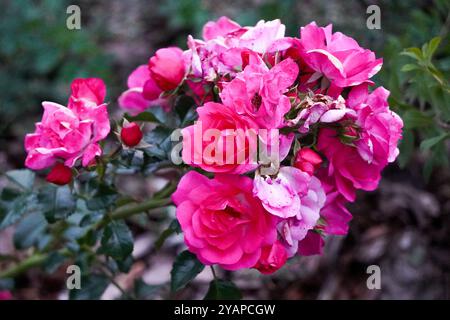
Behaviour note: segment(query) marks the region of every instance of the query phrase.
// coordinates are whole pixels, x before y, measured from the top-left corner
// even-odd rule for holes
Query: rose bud
[[[297,153],[295,157],[294,163],[294,167],[295,167],[309,174],[309,175],[313,175],[314,171],[319,168],[322,162],[322,158],[316,152],[309,148],[301,148]]]
[[[133,123],[124,123],[124,125],[122,128],[120,135],[122,141],[125,145],[129,147],[133,147],[139,144],[143,136],[141,129],[136,123],[132,122]]]
[[[62,163],[56,163],[49,173],[46,178],[47,181],[58,185],[65,185],[71,182],[72,178],[72,170],[68,167],[66,166]]]
[[[185,73],[185,66],[183,56],[183,52],[180,48],[174,47],[170,47],[157,50],[154,56],[149,59],[149,69],[152,77],[158,87],[164,91],[175,89],[183,80]]]
[[[259,260],[254,267],[263,274],[271,274],[279,269],[286,263],[287,259],[287,253],[285,248],[278,240],[272,245],[263,247]]]

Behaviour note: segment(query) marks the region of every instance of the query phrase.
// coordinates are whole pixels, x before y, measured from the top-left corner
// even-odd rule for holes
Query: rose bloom
[[[287,260],[287,256],[286,249],[280,241],[276,241],[273,245],[263,247],[261,256],[258,262],[254,267],[263,274],[271,274],[275,272],[281,268],[285,264]]]
[[[261,54],[265,53],[274,41],[284,37],[285,27],[279,20],[267,21],[261,20],[255,26],[243,27],[231,20],[225,17],[221,17],[216,21],[211,21],[206,24],[203,29],[203,40],[195,39],[191,36],[188,37],[188,44],[189,50],[184,52],[184,56],[191,66],[190,70],[193,76],[209,81],[213,81],[218,78],[226,74],[233,76],[244,67],[242,53],[249,50]]]
[[[357,112],[354,120],[360,131],[354,142],[354,146],[342,144],[335,130],[327,128],[321,129],[319,133],[317,148],[325,155],[330,162],[328,172],[329,176],[333,176],[337,190],[349,201],[355,201],[355,189],[371,191],[377,188],[381,175],[381,170],[390,162],[394,161],[398,153],[397,145],[401,137],[403,123],[399,116],[389,110],[387,99],[389,92],[381,87],[368,94],[366,84],[351,89],[347,104]]]
[[[168,48],[164,48],[157,50],[154,56],[149,59],[149,69],[152,77],[159,88],[164,91],[174,90],[183,80],[185,73],[185,65],[183,56],[183,52],[180,48],[174,47],[170,47]]]
[[[294,166],[304,172],[308,173],[309,175],[313,175],[315,170],[317,170],[321,165],[323,161],[319,154],[309,148],[305,147],[297,151],[294,160]]]
[[[238,115],[235,111],[228,107],[219,103],[211,102],[207,102],[204,106],[197,108],[199,119],[194,125],[182,129],[183,141],[182,159],[185,163],[193,166],[197,166],[206,171],[213,172],[222,172],[239,174],[247,172],[256,168],[257,137],[256,136],[258,127],[251,119]]]
[[[350,108],[355,110],[357,115],[356,124],[362,129],[360,139],[355,142],[360,156],[368,162],[383,165],[393,162],[399,154],[398,143],[402,136],[403,121],[396,113],[390,110],[387,100],[390,92],[383,87],[379,87],[369,94],[367,85],[361,85],[353,88],[350,92],[347,103]]]
[[[103,102],[106,92],[105,85],[101,79],[91,78],[87,79],[75,79],[72,84],[72,94],[69,100],[68,108],[53,102],[43,102],[44,112],[41,122],[36,123],[36,129],[34,133],[25,135],[25,148],[28,153],[25,164],[28,168],[36,170],[47,168],[55,164],[59,159],[64,161],[65,166],[73,167],[79,158],[83,166],[88,166],[93,162],[96,156],[100,156],[102,152],[98,142],[106,137],[110,130],[110,124],[106,106]]]
[[[128,89],[120,95],[118,102],[120,107],[131,114],[134,115],[138,114],[153,106],[161,105],[162,106],[166,106],[166,100],[158,98],[162,92],[162,91],[151,77],[150,72],[147,65],[141,65],[134,70],[130,75],[127,82]],[[148,90],[144,93],[144,87]]]
[[[192,170],[183,176],[172,198],[177,207],[176,215],[184,234],[184,240],[190,251],[197,255],[198,259],[205,265],[217,264],[227,270],[234,270],[253,267],[260,260],[263,246],[272,245],[276,240],[276,218],[265,210],[258,199],[252,195],[252,180],[244,176],[218,174],[214,179],[210,179]]]
[[[129,112],[133,115],[140,113],[153,106],[162,106],[167,110],[169,107],[167,99],[159,98],[163,92],[174,89],[182,83],[185,73],[185,63],[182,50],[176,47],[158,49],[154,56],[150,58],[148,65],[142,65],[136,68],[130,75],[127,82],[128,90],[122,93],[118,101],[121,108]]]
[[[330,80],[334,86],[342,88],[344,87],[357,85],[367,81],[381,69],[383,59],[376,59],[374,52],[360,47],[358,43],[353,39],[339,32],[332,33],[332,24],[325,27],[318,27],[314,21],[306,26],[301,28],[300,51],[303,61],[312,69],[323,74],[326,78]]]
[[[261,127],[269,129],[282,127],[285,121],[284,116],[291,108],[291,104],[289,98],[284,94],[297,78],[298,72],[298,66],[293,60],[289,58],[275,65],[270,70],[259,56],[252,54],[250,57],[251,64],[245,67],[244,71],[238,74],[231,82],[223,84],[224,88],[220,95],[224,104],[234,108],[238,114],[246,115],[251,118]]]

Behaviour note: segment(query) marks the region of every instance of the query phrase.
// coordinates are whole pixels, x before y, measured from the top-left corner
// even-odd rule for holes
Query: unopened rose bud
[[[256,265],[254,267],[263,274],[271,274],[279,269],[286,263],[287,259],[287,253],[285,247],[278,241],[272,245],[263,247],[260,258]]]
[[[61,163],[57,163],[51,170],[49,174],[47,175],[46,180],[51,183],[53,183],[59,185],[65,185],[71,182],[72,178],[72,172],[71,168],[68,167]]]
[[[123,127],[120,134],[122,142],[127,146],[129,147],[133,147],[139,144],[143,136],[141,129],[136,123],[132,122],[133,123],[125,123]]]
[[[295,167],[309,174],[309,175],[313,175],[314,171],[320,167],[322,162],[322,158],[316,152],[309,148],[301,148],[297,153],[295,157],[294,163],[294,167]]]

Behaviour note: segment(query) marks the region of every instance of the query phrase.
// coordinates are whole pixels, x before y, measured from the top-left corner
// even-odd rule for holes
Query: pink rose
[[[106,106],[103,102],[106,90],[103,81],[99,79],[76,79],[72,84],[72,94],[69,100],[69,106],[67,107],[51,102],[43,102],[44,112],[41,122],[36,123],[36,129],[34,133],[25,135],[25,148],[28,153],[25,164],[28,168],[36,170],[47,168],[55,164],[58,159],[64,160],[64,164],[68,167],[73,167],[79,158],[83,166],[87,166],[93,162],[95,157],[101,155],[102,151],[98,142],[106,137],[111,129]]]
[[[300,104],[301,110],[294,119],[288,120],[288,126],[294,126],[300,123],[299,132],[303,133],[307,133],[311,130],[310,126],[320,123],[330,123],[337,122],[347,116],[351,116],[356,114],[354,110],[347,108],[346,109],[344,97],[340,96],[336,99],[326,95],[308,93]]]
[[[228,83],[224,83],[224,88],[220,95],[224,104],[234,108],[238,114],[245,115],[251,118],[262,127],[269,129],[282,127],[285,121],[284,116],[291,108],[291,104],[289,98],[284,94],[297,78],[298,72],[298,65],[291,59],[286,59],[279,63],[269,70],[265,64],[260,58],[256,56],[253,63],[249,64],[235,79]]]
[[[320,180],[324,190],[326,193],[326,202],[320,213],[321,217],[325,223],[317,228],[321,230],[326,234],[339,235],[343,235],[347,234],[349,228],[348,224],[352,217],[352,216],[345,206],[346,200],[337,190],[332,177],[327,176],[327,171],[324,167],[318,171],[317,176]]]
[[[308,231],[307,235],[303,240],[299,242],[298,247],[298,254],[304,256],[317,255],[317,254],[321,255],[323,251],[324,241],[321,235],[318,233],[314,231]]]
[[[247,118],[239,115],[232,109],[219,103],[211,102],[207,102],[204,106],[197,108],[199,119],[194,125],[182,129],[183,141],[182,159],[185,163],[190,165],[199,167],[210,172],[222,172],[239,174],[247,172],[256,168],[257,137],[256,136],[258,127],[254,122]]]
[[[208,41],[216,38],[225,36],[230,35],[237,32],[241,30],[245,32],[245,30],[237,23],[222,15],[217,21],[209,21],[204,25],[202,35],[204,40]]]
[[[128,89],[120,95],[118,102],[120,107],[131,114],[134,115],[138,114],[153,106],[161,105],[167,109],[167,101],[160,98],[160,95],[163,91],[158,87],[153,79],[150,75],[150,72],[147,65],[141,65],[132,72],[128,78]]]
[[[356,147],[351,146],[341,143],[341,142],[335,130],[328,128],[324,128],[320,130],[318,138],[317,149],[325,155],[329,162],[328,174],[334,178],[337,190],[349,201],[355,201],[355,189],[360,189],[368,191],[372,191],[376,188],[381,177],[380,173],[384,166],[369,163],[361,157]]]
[[[196,77],[209,81],[213,81],[225,75],[229,75],[234,76],[243,66],[242,53],[250,50],[259,54],[264,54],[272,44],[275,41],[284,37],[285,27],[279,20],[275,20],[266,22],[262,20],[252,27],[243,27],[225,17],[221,17],[220,20],[209,22],[205,25],[203,31],[203,36],[204,40],[195,39],[190,36],[188,38],[188,45],[189,49],[184,54],[187,62],[189,61],[191,73]]]
[[[263,274],[271,274],[275,272],[281,268],[286,263],[287,259],[287,255],[285,247],[282,245],[280,241],[276,241],[273,245],[263,247],[261,257],[257,263],[254,267]]]
[[[293,217],[299,214],[301,205],[301,197],[307,194],[310,177],[305,173],[294,167],[281,167],[276,177],[256,175],[254,181],[254,195],[260,199],[262,204],[267,211],[276,216],[283,218]]]
[[[286,248],[289,257],[290,257],[296,254],[298,250],[298,245],[306,236],[308,231],[314,229],[320,217],[320,213],[326,201],[326,196],[319,180],[313,176],[309,176],[305,173],[303,173],[308,179],[306,186],[306,192],[303,192],[300,196],[300,208],[296,215],[283,220],[278,224],[278,228],[282,241]]]
[[[157,50],[154,56],[149,59],[149,68],[152,78],[158,87],[163,91],[167,91],[172,90],[178,87],[182,81],[185,75],[185,67],[183,55],[183,51],[179,48],[175,47],[171,47],[167,48],[164,48]]]
[[[176,215],[184,234],[185,242],[189,250],[195,254],[202,263],[207,265],[218,264],[226,270],[234,270],[253,267],[260,259],[263,247],[272,244],[276,241],[276,219],[263,208],[258,199],[252,196],[252,180],[246,176],[226,175],[218,175],[213,179],[209,179],[193,170],[183,176],[172,198],[177,207]]]
[[[378,165],[385,166],[387,163],[394,162],[399,153],[398,144],[402,136],[403,121],[398,115],[389,109],[387,100],[389,95],[389,91],[382,87],[376,88],[373,92],[369,94],[367,85],[361,85],[352,89],[347,100],[348,106],[356,111],[357,115],[356,124],[361,128],[360,139],[355,142],[358,152],[362,158],[369,163],[373,162]]]
[[[318,27],[314,21],[306,26],[301,28],[301,55],[306,64],[315,71],[321,73],[332,82],[334,86],[341,87],[354,86],[366,82],[381,69],[382,63],[382,59],[376,59],[375,55],[372,51],[361,48],[355,40],[338,32],[332,34],[332,24],[325,27]]]
[[[294,166],[304,172],[308,173],[309,175],[313,175],[315,170],[317,170],[321,165],[323,161],[319,154],[318,154],[311,149],[306,147],[299,149],[295,157],[294,162]]]

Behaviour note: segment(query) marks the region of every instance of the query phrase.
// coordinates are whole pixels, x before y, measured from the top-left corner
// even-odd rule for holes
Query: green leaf
[[[195,105],[195,102],[193,98],[186,95],[180,95],[182,96],[178,96],[175,102],[175,106],[174,109],[179,119],[179,124],[183,123],[188,114],[189,111],[192,110]]]
[[[146,283],[142,280],[141,279],[137,279],[134,283],[134,291],[136,298],[141,299],[148,299],[152,297],[158,292],[161,287],[161,285],[150,285]]]
[[[70,290],[69,295],[69,300],[96,300],[100,299],[103,293],[109,285],[109,280],[106,276],[93,274],[94,275],[82,276],[81,279],[81,289],[74,289]]]
[[[2,192],[1,196],[2,202],[0,208],[1,208],[0,215],[0,230],[5,228],[15,223],[28,213],[33,212],[38,210],[40,208],[36,202],[36,198],[34,194],[24,193],[20,193],[12,189],[6,188]]]
[[[96,189],[95,193],[91,198],[87,200],[86,205],[89,210],[99,210],[106,209],[112,205],[117,199],[118,195],[116,191],[113,187],[108,185],[104,183],[97,184],[97,182],[92,182],[93,186],[92,187]]]
[[[419,66],[412,64],[407,64],[403,66],[402,65],[401,71],[403,72],[407,72],[419,69]]]
[[[49,223],[53,223],[58,220],[65,219],[75,211],[76,207],[76,202],[70,188],[67,186],[58,186],[48,185],[40,190],[38,197],[39,203],[42,205],[44,214]]]
[[[172,142],[170,137],[172,133],[172,129],[167,128],[162,126],[159,126],[154,129],[146,134],[144,135],[144,141],[152,146],[144,149],[144,150],[147,155],[156,157],[162,160],[167,159],[171,151]]]
[[[218,279],[214,279],[210,284],[209,289],[204,299],[207,300],[237,300],[242,299],[242,295],[238,288],[235,285],[235,284],[229,281]]]
[[[409,162],[413,154],[415,147],[414,149],[415,138],[413,132],[410,130],[405,130],[403,134],[403,137],[399,144],[400,153],[397,159],[399,164],[400,168],[405,168],[406,166]]]
[[[111,221],[105,228],[101,242],[101,246],[98,253],[100,253],[108,255],[117,260],[121,260],[125,259],[132,253],[133,249],[133,239],[132,234],[130,230],[124,221]]]
[[[415,59],[419,61],[423,60],[423,56],[422,52],[419,48],[415,47],[411,47],[413,48],[408,48],[404,50],[404,51],[399,54],[404,55],[405,55]]]
[[[130,116],[132,115],[125,114],[125,118],[131,122],[138,121],[151,122],[160,123],[160,121],[153,113],[149,112],[143,112],[135,116]]]
[[[179,254],[176,258],[171,271],[171,291],[175,292],[183,288],[193,279],[204,269],[204,265],[200,262],[198,260],[195,255],[186,250]]]
[[[35,174],[33,171],[26,169],[21,169],[17,170],[13,170],[6,172],[6,175],[10,180],[26,190],[31,190],[33,186],[35,178]]]
[[[25,217],[17,226],[14,233],[13,240],[14,244],[17,249],[26,249],[34,245],[37,245],[39,241],[43,239],[47,228],[48,224],[43,214],[39,212],[35,212]]]
[[[57,271],[59,267],[63,264],[66,259],[66,257],[58,252],[52,252],[47,258],[43,266],[46,273],[51,274]]]
[[[405,126],[406,129],[411,129],[429,126],[433,124],[433,122],[432,118],[417,110],[407,110],[403,115],[403,119]]]
[[[177,219],[173,219],[168,228],[161,233],[160,237],[156,240],[155,245],[155,249],[158,250],[160,249],[165,242],[168,237],[175,233],[179,234],[181,232],[181,228],[179,223]]]
[[[443,134],[424,140],[421,142],[420,147],[421,150],[425,150],[429,149],[433,147],[442,141],[450,137],[450,133],[443,133]]]
[[[441,41],[441,38],[439,37],[435,37],[429,42],[428,46],[427,51],[425,55],[428,59],[431,59],[435,52],[437,48],[438,48]]]

